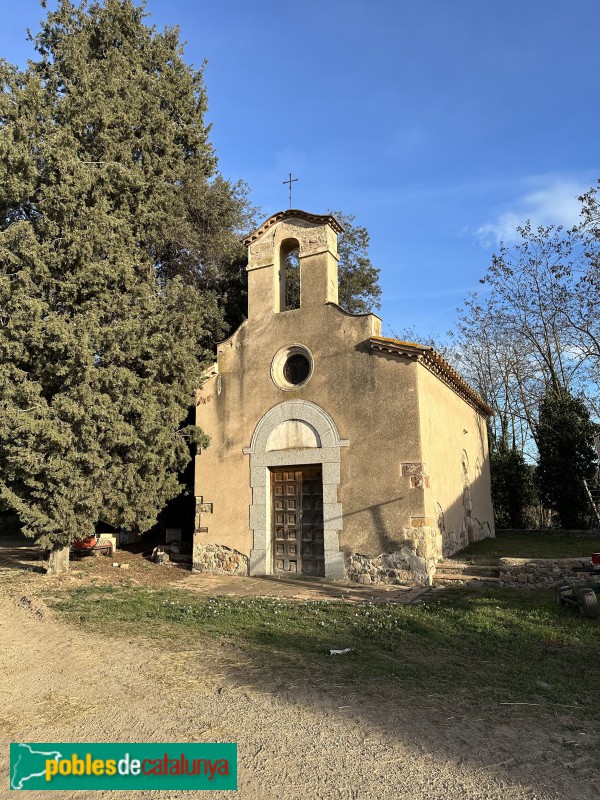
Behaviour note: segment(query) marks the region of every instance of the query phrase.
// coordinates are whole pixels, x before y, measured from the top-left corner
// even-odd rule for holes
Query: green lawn
[[[600,552],[600,535],[594,535],[584,538],[570,538],[563,536],[559,533],[540,535],[502,535],[495,538],[488,538],[475,542],[456,554],[452,558],[477,564],[496,564],[499,558],[505,557],[522,558],[561,558],[584,557],[591,558],[592,552]]]
[[[581,619],[574,613],[555,604],[549,590],[526,591],[495,590],[484,593],[455,589],[417,606],[383,605],[357,605],[341,602],[289,602],[276,600],[216,597],[208,598],[177,590],[154,590],[131,586],[87,586],[48,596],[47,601],[74,623],[123,636],[137,635],[158,638],[163,646],[175,649],[201,648],[206,636],[232,646],[246,660],[249,675],[255,666],[260,672],[321,687],[334,684],[372,691],[397,684],[410,697],[429,695],[468,705],[528,704],[559,711],[569,708],[571,713],[600,718],[600,623]],[[329,649],[353,648],[343,656],[330,656]]]

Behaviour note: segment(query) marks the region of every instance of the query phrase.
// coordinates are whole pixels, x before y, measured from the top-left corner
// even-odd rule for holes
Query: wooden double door
[[[322,470],[321,465],[305,465],[296,467],[271,468],[272,527],[273,535],[273,573],[300,574],[318,576],[325,576],[324,561],[323,495]]]

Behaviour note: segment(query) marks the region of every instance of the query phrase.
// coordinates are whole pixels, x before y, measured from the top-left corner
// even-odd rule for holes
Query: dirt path
[[[289,682],[284,674],[264,675],[248,656],[230,644],[222,646],[211,640],[191,641],[188,649],[175,652],[143,640],[114,639],[77,630],[61,621],[36,598],[33,590],[39,579],[31,575],[0,592],[0,733],[4,743],[0,757],[0,798],[24,796],[8,790],[8,741],[238,741],[239,750],[239,792],[201,793],[206,799],[237,796],[245,800],[338,800],[455,800],[510,800],[515,797],[542,800],[584,800],[600,798],[598,760],[600,737],[596,726],[564,716],[545,715],[519,706],[483,708],[475,712],[436,697],[434,686],[429,696],[414,698],[408,686],[371,686],[361,696],[336,685],[314,690]],[[182,792],[136,792],[129,796],[162,800],[200,796]],[[62,798],[101,798],[100,792],[77,792]],[[45,794],[31,791],[24,797],[40,800]]]

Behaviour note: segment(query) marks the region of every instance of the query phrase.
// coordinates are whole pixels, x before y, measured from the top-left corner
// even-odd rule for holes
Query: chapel
[[[248,316],[232,336],[217,346],[217,362],[207,371],[196,400],[197,424],[210,437],[211,445],[197,454],[195,468],[196,515],[193,550],[193,570],[235,574],[321,577],[371,583],[432,583],[438,561],[478,539],[494,535],[486,422],[492,410],[434,348],[381,336],[381,319],[373,313],[351,315],[338,304],[338,236],[343,230],[335,217],[291,209],[273,215],[243,241],[248,250]]]

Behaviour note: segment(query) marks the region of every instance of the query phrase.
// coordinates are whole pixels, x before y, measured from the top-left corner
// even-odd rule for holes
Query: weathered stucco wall
[[[443,545],[441,555],[449,555],[469,544],[469,528],[471,541],[495,534],[491,495],[487,432],[484,417],[423,366],[419,371],[418,390],[424,469],[429,479],[429,487],[426,492],[427,515],[442,533]]]
[[[277,221],[251,240],[249,263],[249,318],[218,350],[218,364],[198,394],[197,423],[211,438],[213,444],[196,458],[197,517],[195,543],[203,564],[214,561],[212,545],[219,545],[248,557],[250,572],[271,571],[269,545],[264,532],[270,525],[269,465],[322,464],[326,574],[334,578],[347,575],[364,583],[403,580],[407,571],[426,581],[443,549],[436,502],[440,504],[452,542],[444,552],[452,552],[460,538],[463,510],[461,453],[464,448],[469,456],[473,518],[492,526],[484,419],[413,358],[373,349],[370,338],[381,336],[380,319],[374,315],[351,316],[337,305],[337,255],[333,228],[306,219]],[[282,311],[278,255],[293,236],[300,244],[301,308]],[[278,377],[278,352],[302,345],[312,357],[312,373],[304,386],[283,386]],[[253,437],[259,423],[269,430]]]
[[[369,353],[368,341],[377,323],[376,317],[351,317],[334,304],[304,310],[300,309],[271,315],[269,324],[246,322],[232,338],[219,347],[219,373],[208,378],[198,398],[197,423],[211,436],[212,444],[197,457],[196,493],[208,508],[201,516],[201,526],[207,528],[205,543],[219,543],[248,554],[252,546],[248,509],[252,502],[249,456],[242,453],[242,448],[249,446],[256,426],[266,412],[281,403],[297,399],[315,403],[332,417],[341,438],[349,442],[341,451],[338,502],[343,505],[344,527],[340,541],[343,551],[375,555],[401,547],[412,517],[423,518],[423,487],[414,485],[401,464],[420,461],[418,410],[416,399],[416,364]],[[283,344],[302,343],[314,356],[313,376],[305,387],[292,391],[283,391],[271,379],[271,361]]]

